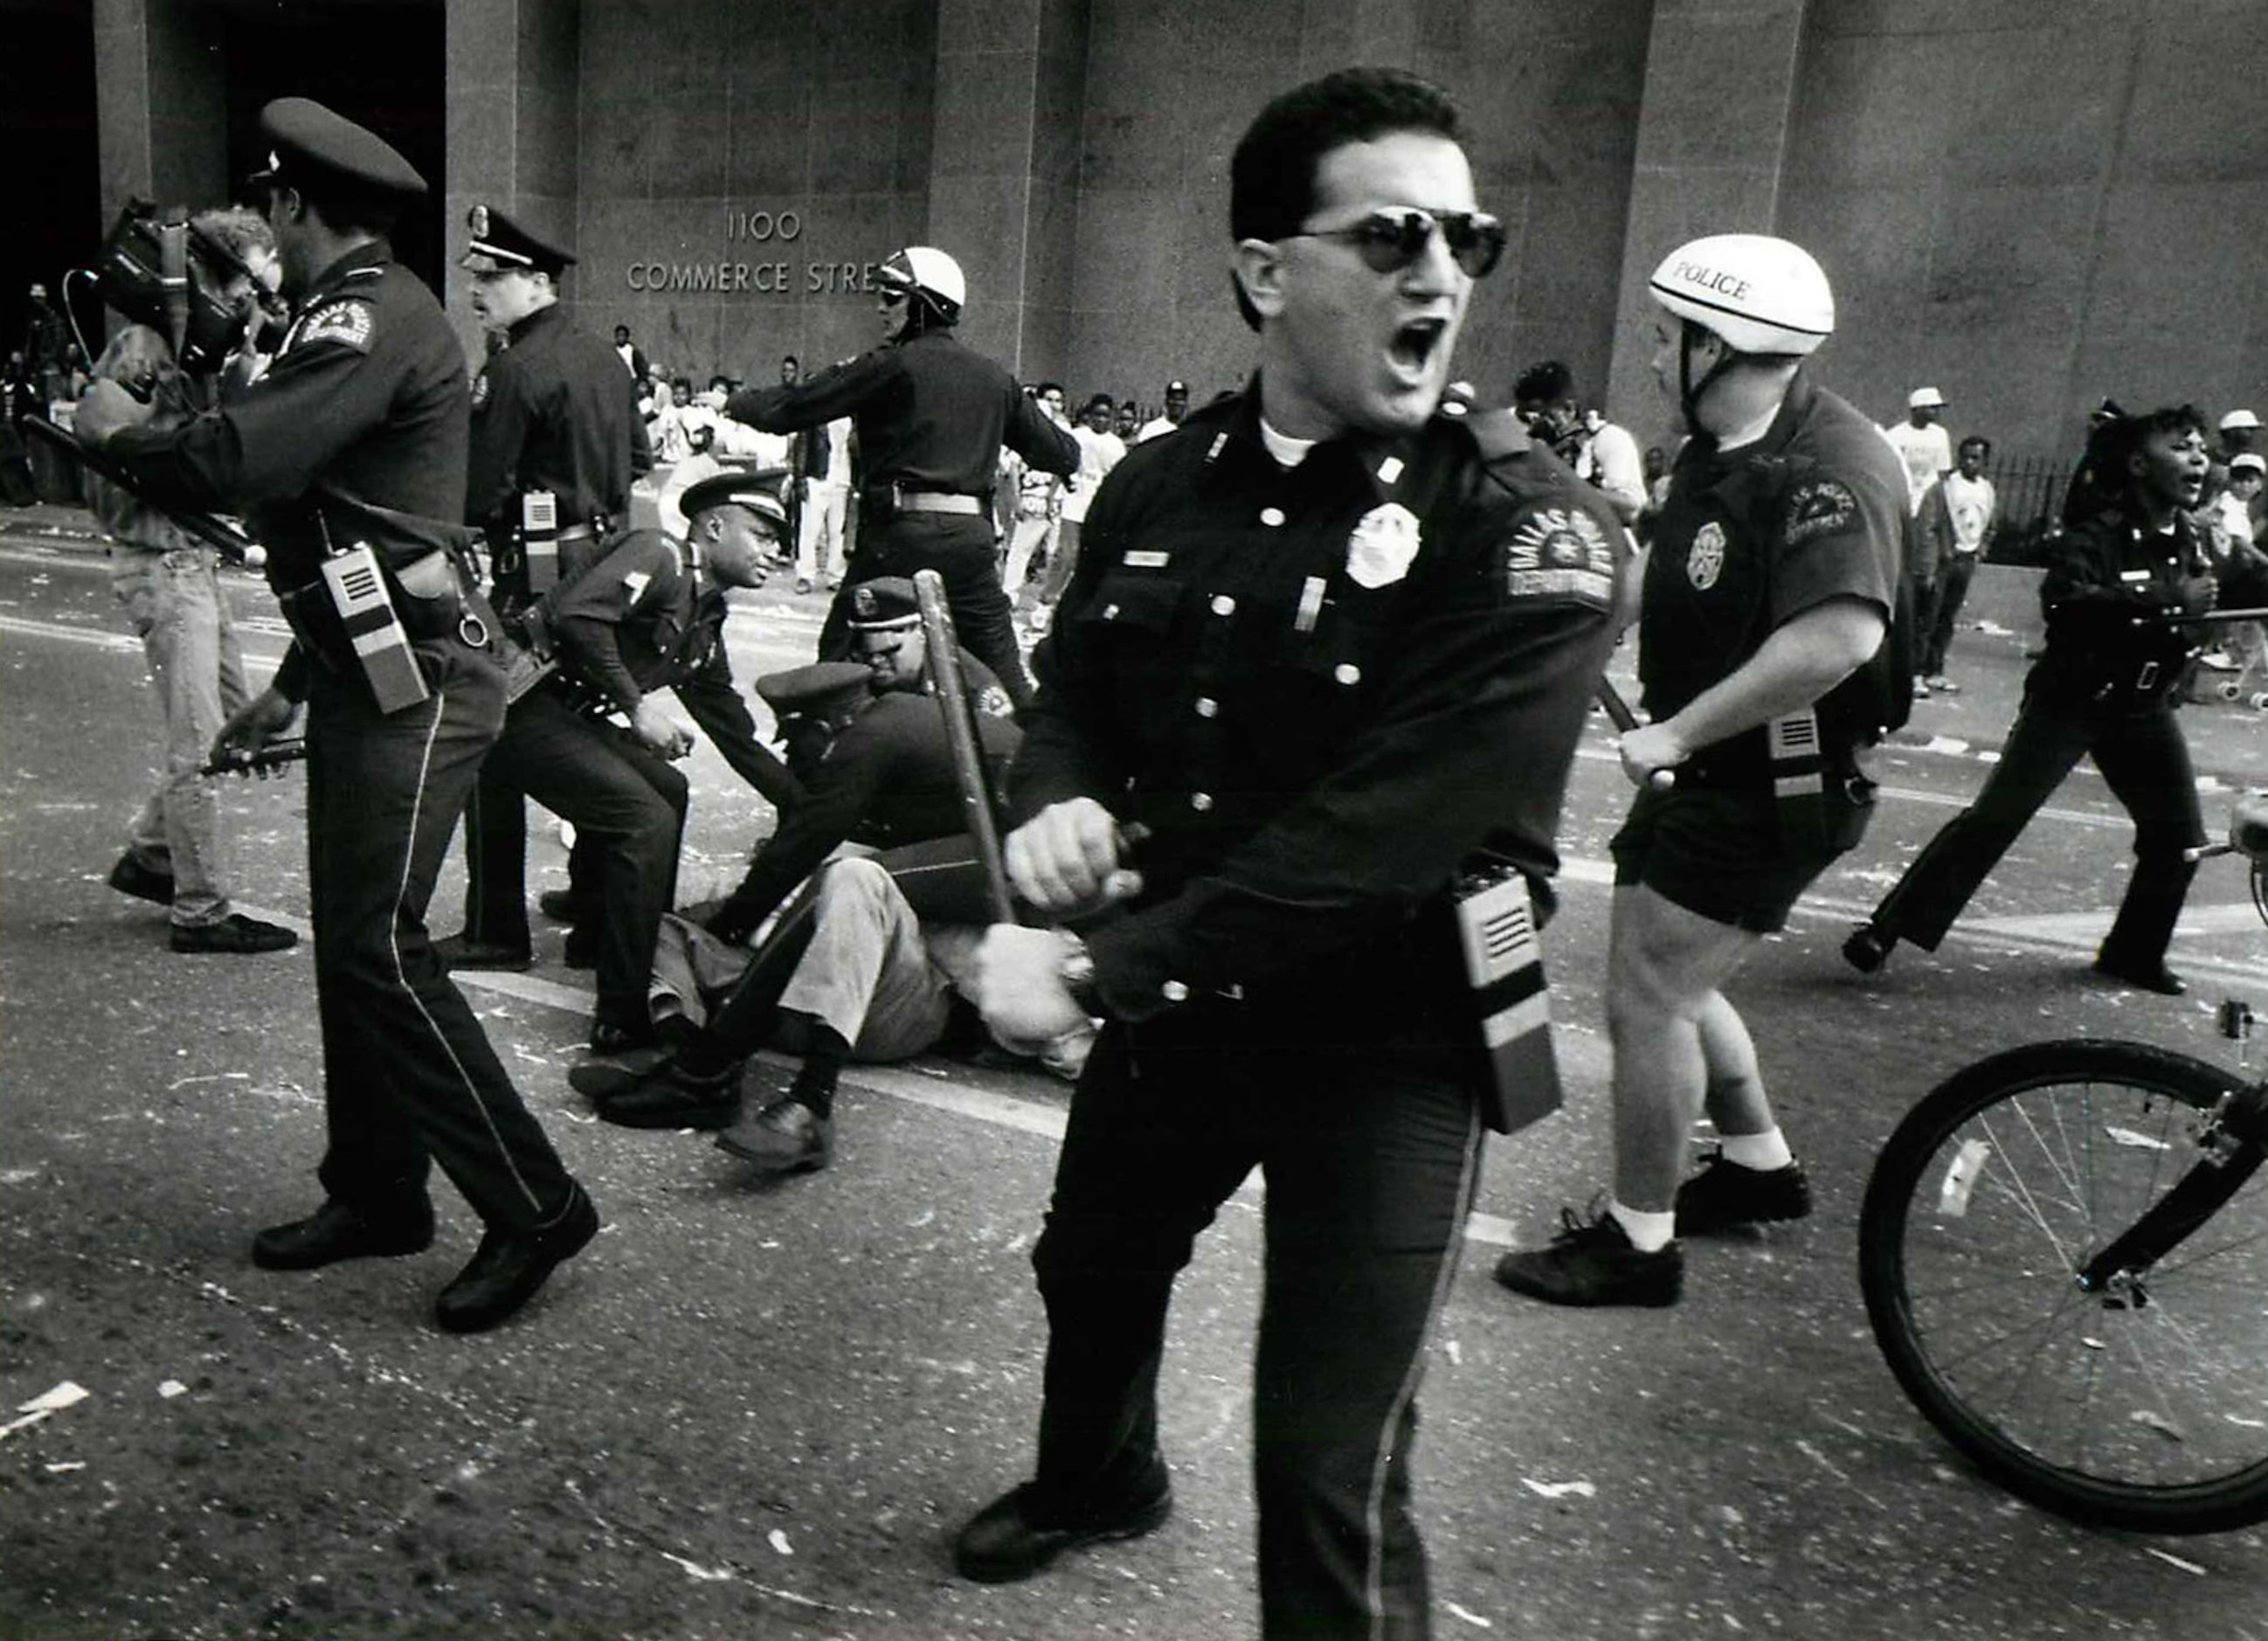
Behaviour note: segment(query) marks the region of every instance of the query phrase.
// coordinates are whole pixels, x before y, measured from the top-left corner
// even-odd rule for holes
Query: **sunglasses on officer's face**
[[[1375,209],[1357,223],[1340,228],[1300,231],[1285,238],[1314,237],[1343,240],[1351,245],[1368,268],[1380,274],[1401,273],[1423,254],[1438,227],[1454,261],[1469,278],[1483,278],[1498,265],[1506,244],[1506,230],[1499,218],[1482,212],[1432,212],[1414,206]]]

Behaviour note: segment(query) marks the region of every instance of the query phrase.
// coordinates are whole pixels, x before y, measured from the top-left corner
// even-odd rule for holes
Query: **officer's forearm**
[[[1666,724],[1687,750],[1698,750],[1755,728],[1775,717],[1811,706],[1874,655],[1887,630],[1881,611],[1857,600],[1842,599],[1805,611],[1773,632],[1747,664],[1690,701]]]

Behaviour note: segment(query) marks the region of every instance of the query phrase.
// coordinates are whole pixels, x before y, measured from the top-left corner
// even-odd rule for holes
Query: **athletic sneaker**
[[[1812,1213],[1812,1203],[1808,1179],[1800,1163],[1793,1161],[1775,1170],[1756,1170],[1731,1162],[1717,1149],[1707,1153],[1702,1171],[1681,1184],[1675,1203],[1678,1231],[1683,1233],[1706,1234],[1736,1225],[1800,1219]]]
[[[1497,1281],[1517,1292],[1550,1303],[1576,1306],[1666,1306],[1676,1303],[1682,1292],[1683,1254],[1675,1240],[1656,1252],[1640,1252],[1632,1246],[1618,1220],[1595,1199],[1591,1218],[1585,1220],[1567,1207],[1561,1210],[1562,1227],[1548,1247],[1506,1253],[1494,1269]]]

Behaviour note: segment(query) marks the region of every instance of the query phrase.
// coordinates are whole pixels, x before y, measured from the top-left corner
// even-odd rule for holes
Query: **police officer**
[[[528,796],[576,827],[584,867],[570,944],[595,956],[597,997],[590,1043],[604,1054],[652,1041],[647,988],[660,918],[673,903],[688,786],[672,764],[691,751],[691,731],[671,718],[655,691],[671,688],[733,768],[784,809],[800,794],[799,785],[760,740],[747,704],[734,684],[722,636],[728,589],[762,586],[766,560],[784,537],[784,470],[715,475],[686,492],[689,531],[682,548],[656,530],[618,534],[598,563],[543,596],[526,623],[538,648],[556,659],[561,672],[512,703],[503,735],[480,773],[479,798],[486,813],[515,813]],[[468,883],[466,934],[439,946],[452,967],[528,967],[531,957],[519,836],[482,828]],[[605,721],[609,711],[623,715],[627,729]]]
[[[1037,468],[1068,476],[1079,462],[1077,443],[1027,399],[1005,369],[965,348],[953,334],[966,299],[966,283],[958,263],[940,249],[917,246],[894,252],[881,265],[879,310],[887,340],[881,346],[799,384],[735,392],[726,408],[731,417],[773,433],[819,428],[838,416],[852,417],[862,459],[858,546],[822,629],[818,654],[829,660],[848,653],[849,590],[860,582],[885,577],[909,578],[924,567],[939,571],[961,641],[997,675],[1020,706],[1029,698],[1030,684],[1015,640],[1009,597],[1001,585],[990,504],[1003,442]]]
[[[471,305],[484,328],[500,345],[474,383],[474,421],[467,518],[490,543],[497,609],[512,619],[554,585],[572,579],[600,556],[610,534],[629,524],[632,483],[653,467],[652,446],[637,401],[638,388],[614,349],[567,321],[558,305],[565,269],[577,259],[486,204],[476,204],[467,214],[472,238],[459,266],[472,275]],[[468,870],[525,854],[525,804],[477,789],[466,817]],[[578,846],[570,863],[571,885],[585,886],[596,877],[588,846]],[[471,966],[444,940],[442,954],[454,967]]]
[[[1859,769],[1858,751],[1902,713],[1909,680],[1884,641],[1896,602],[1907,497],[1899,459],[1861,412],[1810,381],[1803,363],[1834,328],[1833,295],[1819,264],[1797,245],[1764,236],[1731,234],[1700,239],[1675,250],[1653,273],[1657,379],[1680,403],[1688,429],[1651,547],[1641,593],[1639,675],[1651,722],[1622,736],[1624,774],[1641,790],[1612,845],[1616,867],[1607,988],[1615,1102],[1615,1184],[1609,1205],[1587,1223],[1570,1211],[1551,1246],[1505,1255],[1495,1275],[1516,1292],[1568,1305],[1671,1305],[1683,1289],[1678,1231],[1808,1214],[1808,1188],[1773,1118],[1746,1027],[1721,990],[1828,865],[1858,843],[1871,815],[1873,785]],[[1705,1103],[1725,1143],[1707,1170],[1681,1186],[1688,1134]]]
[[[252,1255],[269,1269],[311,1269],[350,1257],[416,1254],[432,1240],[428,1165],[438,1161],[486,1225],[477,1254],[437,1301],[439,1325],[458,1331],[490,1327],[509,1316],[598,1231],[598,1215],[526,1108],[470,1010],[431,952],[423,915],[449,837],[504,715],[504,684],[492,636],[460,611],[443,543],[462,548],[469,399],[462,348],[432,294],[392,257],[385,231],[427,185],[393,147],[318,104],[292,97],[268,104],[260,119],[269,161],[258,177],[296,314],[270,370],[215,411],[166,430],[133,427],[135,403],[114,384],[98,385],[81,407],[78,431],[129,469],[153,504],[245,512],[268,551],[267,578],[294,615],[296,638],[270,687],[225,725],[216,748],[253,749],[282,732],[303,701],[307,711],[310,887],[330,1143],[319,1173],[328,1199],[312,1217],[259,1233]],[[328,603],[326,556],[367,541],[387,573],[423,698],[380,710],[378,673]]]
[[[1415,1387],[1459,1247],[1484,1128],[1506,1126],[1455,931],[1458,880],[1483,863],[1543,894],[1568,769],[1607,648],[1623,533],[1602,502],[1505,414],[1436,414],[1474,283],[1499,260],[1503,226],[1477,210],[1454,107],[1436,86],[1395,70],[1351,70],[1285,92],[1246,131],[1233,158],[1231,217],[1239,306],[1261,335],[1256,379],[1130,452],[1096,494],[1012,776],[1007,867],[1019,894],[1057,916],[1119,894],[1120,915],[1083,933],[995,924],[981,949],[980,1004],[993,1031],[1042,1040],[1094,1013],[1108,1019],[1075,1094],[1035,1268],[1050,1327],[1035,1476],[976,1514],[957,1538],[959,1571],[983,1582],[1028,1578],[1071,1545],[1151,1531],[1171,1510],[1155,1394],[1169,1293],[1198,1233],[1256,1163],[1267,1178],[1265,1281],[1253,1400],[1263,1633],[1409,1637],[1429,1630],[1424,1556],[1410,1506]]]
[[[2041,591],[2047,637],[2000,757],[1974,803],[1941,828],[1843,949],[1846,960],[1865,973],[1879,969],[1901,938],[1933,951],[1981,882],[2081,757],[2089,755],[2135,823],[2135,868],[2094,967],[2105,976],[2152,992],[2179,996],[2186,987],[2163,960],[2197,864],[2185,853],[2205,842],[2190,754],[2176,717],[2183,676],[2199,649],[2196,628],[2170,618],[2211,608],[2217,585],[2194,509],[2209,464],[2202,419],[2185,405],[2117,420],[2088,449],[2100,475],[2123,479],[2111,504],[2072,525],[2055,541]],[[2268,580],[2248,569],[2236,601],[2250,606],[2268,598]]]

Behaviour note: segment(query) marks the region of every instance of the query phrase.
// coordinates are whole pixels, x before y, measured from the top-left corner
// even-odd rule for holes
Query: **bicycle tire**
[[[1984,1473],[2023,1499],[2085,1524],[2181,1534],[2228,1531],[2268,1520],[2268,1168],[2255,1174],[2213,1218],[2123,1293],[2085,1292],[2075,1273],[2205,1154],[2194,1142],[2210,1108],[2244,1080],[2204,1061],[2137,1042],[2068,1040],[2007,1050],[1961,1071],[1926,1097],[1894,1130],[1872,1172],[1860,1217],[1860,1284],[1875,1338],[1901,1387],[1929,1421]]]

